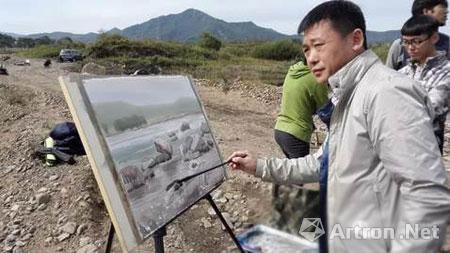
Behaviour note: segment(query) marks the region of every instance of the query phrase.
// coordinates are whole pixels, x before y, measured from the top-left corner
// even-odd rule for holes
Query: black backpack
[[[56,125],[51,131],[49,135],[55,142],[55,147],[61,151],[68,154],[73,155],[86,155],[86,153],[75,125],[73,122],[64,122]]]
[[[82,143],[75,125],[73,122],[64,122],[56,125],[54,127],[49,134],[50,138],[53,139],[53,147],[49,147],[44,144],[37,149],[36,154],[40,157],[46,160],[46,164],[50,166],[54,165],[54,163],[49,163],[47,155],[54,155],[57,162],[65,162],[69,164],[74,164],[75,162],[73,156],[76,155],[80,156],[82,155],[86,155],[86,153]]]

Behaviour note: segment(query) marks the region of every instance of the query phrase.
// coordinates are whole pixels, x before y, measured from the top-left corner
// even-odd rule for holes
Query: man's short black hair
[[[447,0],[416,0],[413,2],[412,9],[412,15],[414,16],[419,15],[423,15],[423,10],[425,9],[430,10],[434,8],[435,6],[439,5],[443,5],[444,7],[448,7],[448,3]]]
[[[417,15],[419,16],[414,16],[408,19],[403,26],[401,30],[401,34],[404,36],[416,36],[425,35],[430,36],[434,33],[439,31],[438,30],[439,24],[437,20],[430,16],[426,15]]]
[[[298,33],[300,34],[314,25],[322,21],[328,20],[331,24],[335,30],[343,36],[345,36],[352,32],[356,29],[361,29],[363,33],[364,39],[364,48],[367,49],[366,28],[364,16],[359,6],[349,1],[341,0],[333,0],[321,4],[312,9],[304,18],[301,22],[298,29]]]

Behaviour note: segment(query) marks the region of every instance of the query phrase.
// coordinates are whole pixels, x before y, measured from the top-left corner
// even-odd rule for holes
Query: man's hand
[[[235,151],[227,160],[231,160],[230,167],[234,170],[241,170],[249,174],[254,175],[255,175],[256,171],[256,167],[257,163],[255,158],[252,157],[248,151]]]

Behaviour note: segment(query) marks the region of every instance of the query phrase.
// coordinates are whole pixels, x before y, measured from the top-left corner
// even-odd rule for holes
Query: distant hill
[[[56,40],[58,40],[62,38],[69,37],[74,41],[80,41],[78,42],[88,43],[93,42],[97,39],[98,33],[93,33],[93,32],[85,34],[76,34],[64,32],[53,32],[51,33],[43,33],[33,34],[26,36],[35,39],[40,37],[47,36],[51,39]]]
[[[242,41],[269,41],[290,38],[296,38],[296,35],[288,35],[280,33],[272,29],[260,27],[252,22],[227,22],[213,17],[201,11],[194,9],[188,9],[180,13],[162,16],[151,19],[143,23],[130,26],[122,30],[114,28],[105,33],[119,34],[132,39],[155,39],[159,40],[183,42],[184,43],[197,41],[203,32],[208,32],[223,41],[231,42]],[[36,38],[46,36],[52,39],[57,40],[69,36],[72,40],[87,43],[94,42],[99,34],[98,33],[76,34],[64,32],[54,32],[52,33],[42,33],[27,35],[9,34],[14,37],[27,37]],[[369,43],[390,42],[399,37],[400,31],[394,31],[378,32],[368,31],[367,35]]]
[[[285,38],[288,36],[280,33],[274,30],[260,27],[251,22],[245,22],[229,23],[219,19],[210,16],[200,11],[193,9],[189,9],[181,13],[158,17],[150,20],[141,24],[134,25],[122,30],[122,35],[131,38],[139,39],[148,38],[163,40],[170,40],[182,42],[192,42],[197,40],[203,32],[208,32],[212,34],[216,37],[224,41],[248,41],[275,40]]]
[[[367,39],[369,43],[376,43],[391,42],[399,38],[400,38],[400,30],[391,30],[389,31],[379,32],[371,31],[367,31]]]

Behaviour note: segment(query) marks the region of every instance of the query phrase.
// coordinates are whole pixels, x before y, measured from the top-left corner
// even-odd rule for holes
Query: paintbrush
[[[166,191],[168,191],[172,188],[175,188],[173,189],[177,190],[182,186],[183,182],[185,182],[193,178],[210,171],[218,168],[222,166],[226,165],[231,162],[232,162],[231,159],[225,162],[208,169],[201,171],[192,175],[187,176],[183,178],[175,180],[167,186]]]

